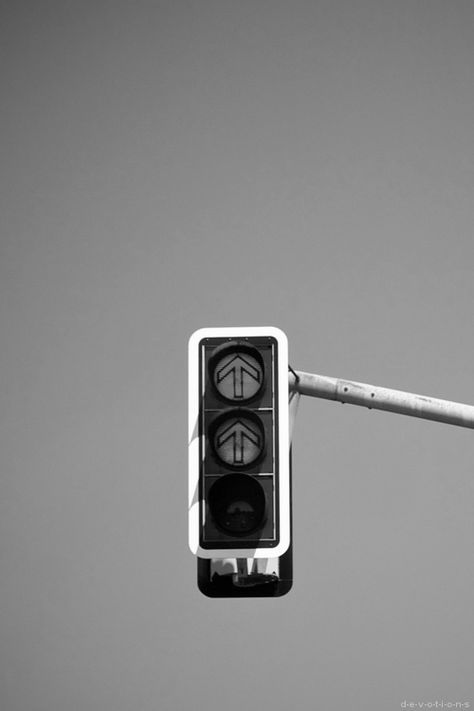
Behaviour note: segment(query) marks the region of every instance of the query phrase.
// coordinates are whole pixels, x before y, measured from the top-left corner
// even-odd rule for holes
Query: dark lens
[[[217,527],[230,535],[237,536],[244,536],[252,533],[263,525],[265,518],[265,495],[262,487],[257,479],[243,474],[231,474],[222,477],[215,482],[210,490],[208,499],[210,512]]]

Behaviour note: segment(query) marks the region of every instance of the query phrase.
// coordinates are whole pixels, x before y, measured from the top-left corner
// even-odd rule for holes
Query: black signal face
[[[272,336],[258,336],[250,338],[238,339],[211,337],[203,339],[200,346],[201,370],[200,444],[201,448],[200,499],[200,546],[203,550],[254,549],[260,546],[271,548],[279,544],[279,520],[277,515],[279,490],[277,473],[278,469],[277,437],[278,415],[276,407],[278,385],[276,376],[278,363],[278,343]]]
[[[257,559],[279,558],[289,550],[291,538],[291,488],[289,458],[288,365],[288,340],[278,327],[203,327],[192,334],[189,341],[189,411],[188,434],[189,470],[188,495],[189,547],[199,559],[216,560],[252,558]]]

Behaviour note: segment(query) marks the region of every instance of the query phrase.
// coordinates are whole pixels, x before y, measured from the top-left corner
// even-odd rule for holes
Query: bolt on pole
[[[336,401],[420,418],[468,428],[474,428],[474,406],[397,390],[346,380],[298,371],[289,373],[289,384],[290,392],[296,392],[303,395]]]

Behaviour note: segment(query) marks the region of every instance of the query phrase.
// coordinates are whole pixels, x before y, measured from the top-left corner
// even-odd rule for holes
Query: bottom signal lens
[[[222,531],[233,536],[245,536],[250,534],[262,527],[265,521],[266,507],[265,495],[262,487],[256,478],[243,474],[231,474],[222,477],[215,482],[209,492],[208,501],[211,515],[217,527]]]

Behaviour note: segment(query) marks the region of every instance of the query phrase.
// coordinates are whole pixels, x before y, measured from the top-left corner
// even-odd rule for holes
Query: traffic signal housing
[[[207,328],[196,331],[189,340],[189,544],[192,552],[200,558],[211,559],[276,558],[283,555],[290,547],[291,506],[289,451],[288,394],[288,348],[286,335],[278,328]]]

